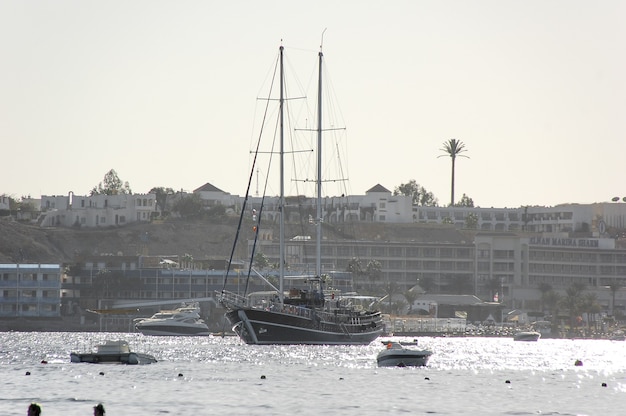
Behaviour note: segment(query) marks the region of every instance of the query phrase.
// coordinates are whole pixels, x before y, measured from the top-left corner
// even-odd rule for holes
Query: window
[[[416,247],[410,247],[406,248],[406,256],[409,257],[417,257],[419,252],[419,249]]]

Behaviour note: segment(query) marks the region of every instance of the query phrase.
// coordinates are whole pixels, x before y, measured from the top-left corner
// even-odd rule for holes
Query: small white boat
[[[534,331],[520,331],[514,334],[514,340],[517,341],[536,341],[541,337],[541,333]]]
[[[431,351],[406,348],[402,343],[391,341],[386,343],[386,349],[380,352],[377,356],[377,362],[379,367],[396,367],[419,366],[425,366],[432,353]],[[417,345],[414,343],[410,345]]]
[[[155,314],[149,318],[140,318],[135,320],[135,329],[145,335],[162,336],[208,336],[210,333],[208,326],[200,316],[200,307],[196,302],[188,304],[184,304],[180,307],[173,310],[163,310]]]
[[[109,363],[132,364],[149,364],[157,362],[156,358],[147,354],[137,353],[130,350],[129,344],[125,341],[114,341],[108,340],[103,344],[97,345],[94,351],[83,353],[71,352],[70,355],[71,362],[76,363]]]

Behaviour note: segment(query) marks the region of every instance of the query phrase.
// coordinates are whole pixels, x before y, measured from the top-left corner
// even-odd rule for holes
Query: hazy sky
[[[509,207],[601,202],[626,195],[624,177],[626,154],[626,7],[625,1],[418,1],[171,1],[5,0],[0,2],[0,111],[1,159],[0,192],[17,197],[89,192],[111,168],[139,194],[157,185],[190,191],[208,182],[229,193],[244,195],[249,172],[250,150],[256,100],[282,40],[287,50],[317,52],[325,27],[324,52],[348,133],[350,190],[357,195],[379,183],[391,190],[413,178],[445,204],[450,198],[450,161],[440,152],[443,142],[455,137],[466,144],[468,158],[457,159],[456,200],[465,192],[480,207]]]

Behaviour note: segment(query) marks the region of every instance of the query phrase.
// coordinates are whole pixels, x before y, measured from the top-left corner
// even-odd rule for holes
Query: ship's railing
[[[248,301],[246,297],[224,290],[220,291],[216,291],[215,294],[217,298],[219,303],[227,307],[243,307],[248,306]]]
[[[225,290],[215,292],[218,300],[221,304],[229,308],[250,307],[292,315],[319,321],[334,322],[339,322],[356,325],[366,324],[375,321],[382,321],[382,317],[379,313],[371,315],[367,314],[362,308],[357,307],[347,308],[339,302],[335,302],[335,307],[330,307],[324,310],[313,309],[296,305],[283,304],[276,301],[261,300],[261,303],[251,304],[249,298]]]

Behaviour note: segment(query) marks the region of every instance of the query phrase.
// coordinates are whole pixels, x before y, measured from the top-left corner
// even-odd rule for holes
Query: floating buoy
[[[602,387],[607,387],[607,383],[603,382],[602,385]]]
[[[105,373],[104,372],[100,372],[99,374],[100,376],[104,376]]]
[[[505,383],[506,384],[511,384],[511,381],[510,380],[506,380]]]
[[[267,378],[266,377],[265,375],[261,375],[261,377],[259,377],[263,380]]]
[[[24,374],[27,376],[31,375],[32,374],[28,371]]]
[[[183,377],[183,375],[184,374],[180,373],[179,372],[178,377]]]
[[[425,377],[425,380],[430,380],[430,378],[429,377]]]

